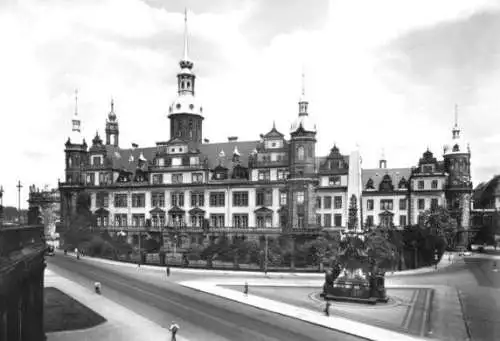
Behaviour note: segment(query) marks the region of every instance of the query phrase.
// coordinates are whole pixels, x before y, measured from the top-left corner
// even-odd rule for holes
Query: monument
[[[349,232],[342,234],[339,249],[339,253],[330,270],[326,271],[323,289],[321,296],[326,300],[333,300],[359,302],[375,304],[378,302],[387,302],[388,298],[386,294],[385,285],[385,272],[381,266],[379,261],[373,257],[376,250],[371,249],[367,242],[367,237],[366,232]]]

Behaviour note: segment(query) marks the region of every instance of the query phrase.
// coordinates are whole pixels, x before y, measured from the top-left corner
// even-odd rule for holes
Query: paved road
[[[181,325],[182,335],[193,340],[205,340],[224,341],[229,340],[252,341],[261,340],[265,341],[286,340],[294,341],[331,340],[361,340],[360,338],[327,329],[230,301],[183,287],[157,273],[143,271],[133,268],[111,267],[84,260],[79,261],[72,257],[59,254],[48,259],[48,268],[61,275],[90,288],[95,281],[101,282],[103,289],[103,295],[161,325],[167,327],[173,319]]]
[[[395,283],[407,284],[448,285],[458,288],[460,293],[465,318],[472,341],[483,341],[500,340],[500,260],[489,259],[480,255],[475,255],[472,257],[465,257],[464,261],[434,273],[400,277],[395,277],[391,280]]]

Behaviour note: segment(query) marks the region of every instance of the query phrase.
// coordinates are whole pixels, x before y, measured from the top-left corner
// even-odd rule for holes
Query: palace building
[[[226,142],[213,143],[203,138],[204,110],[195,95],[196,76],[193,63],[188,56],[187,28],[184,39],[184,53],[177,76],[178,93],[169,108],[170,136],[166,142],[157,142],[156,146],[124,148],[119,143],[119,116],[115,111],[113,100],[105,125],[105,141],[97,133],[89,145],[82,135],[80,115],[75,108],[71,134],[65,145],[65,181],[59,183],[62,221],[68,224],[71,213],[75,211],[78,192],[88,192],[91,198],[91,209],[97,218],[97,226],[112,231],[160,231],[172,229],[196,232],[207,229],[213,233],[307,233],[325,228],[346,229],[348,224],[349,206],[354,201],[358,208],[358,224],[351,229],[378,225],[398,228],[417,223],[420,212],[442,204],[451,209],[462,227],[468,228],[472,186],[470,178],[470,151],[468,145],[463,142],[457,122],[453,128],[451,144],[444,149],[443,159],[439,160],[427,149],[417,161],[415,167],[389,169],[383,156],[377,169],[362,169],[360,150],[345,155],[334,145],[327,156],[316,156],[317,128],[309,111],[304,89],[298,104],[298,111],[287,136],[270,125],[269,132],[252,141],[239,141],[237,137],[229,137]]]

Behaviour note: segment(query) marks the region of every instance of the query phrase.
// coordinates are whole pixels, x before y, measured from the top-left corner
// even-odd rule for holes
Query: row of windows
[[[324,215],[318,214],[317,213],[316,218],[318,226],[325,227],[332,227],[332,214],[322,214]],[[341,227],[342,225],[342,215],[340,214],[334,214],[333,217],[333,222],[335,227]]]
[[[272,190],[262,190],[256,192],[256,206],[273,206]],[[209,192],[209,205],[212,207],[225,207],[225,192]],[[248,207],[248,191],[240,191],[238,192],[233,192],[233,206],[240,207]],[[165,207],[165,194],[162,192],[151,192],[151,207]],[[118,193],[114,195],[114,206],[118,208],[124,208],[128,207],[128,195],[123,193]],[[204,196],[204,192],[191,192],[191,207],[201,206],[205,206]],[[106,192],[98,192],[96,195],[96,207],[109,207],[109,194]],[[184,192],[175,192],[171,194],[171,200],[172,206],[184,207]],[[145,207],[145,193],[134,193],[132,196],[132,207]],[[287,204],[287,192],[280,192],[279,202],[282,206]],[[303,201],[303,191],[302,194],[302,203]]]
[[[270,181],[271,179],[271,174],[270,170],[259,170],[258,173],[258,181]],[[285,169],[278,169],[277,172],[277,180],[285,180],[288,176],[288,171]]]
[[[172,184],[181,184],[184,182],[183,179],[183,174],[181,173],[176,173],[172,174]],[[201,173],[192,173],[191,176],[191,183],[202,183],[203,181],[203,174]],[[163,174],[153,174],[152,179],[152,183],[155,184],[163,184],[164,182]]]
[[[316,200],[316,204],[317,208],[322,208],[322,197],[323,199],[323,208],[326,209],[331,209],[332,207],[332,197],[330,196],[325,196],[321,197],[317,197]],[[334,209],[341,209],[342,207],[342,196],[335,196],[334,199]]]
[[[417,188],[420,190],[424,190],[425,188],[425,181],[423,180],[419,180],[417,183]],[[431,183],[431,189],[438,189],[438,180],[432,180]]]
[[[393,199],[381,199],[380,202],[380,210],[393,210]],[[407,199],[399,199],[399,210],[407,210]],[[418,199],[417,206],[419,210],[425,210],[426,208],[425,203],[425,199]],[[374,208],[374,199],[367,199],[367,210],[371,212]],[[436,198],[432,198],[430,208],[434,209],[438,207],[439,200]]]
[[[390,216],[382,216],[380,220],[380,225],[383,227],[391,227],[393,224],[392,217]],[[366,226],[370,227],[374,226],[374,216],[369,214],[366,218]],[[407,224],[407,216],[405,215],[400,215],[399,218],[399,226],[403,227],[408,225]]]
[[[165,214],[153,214],[149,222],[145,217],[145,214],[131,214],[131,226],[142,227],[150,223],[154,227],[163,227],[166,223]],[[238,228],[245,228],[249,226],[249,214],[232,214],[232,226]],[[211,227],[225,227],[225,214],[210,214],[209,221]],[[272,214],[264,215],[256,214],[256,221],[257,227],[272,227]],[[120,227],[125,227],[129,225],[128,216],[127,214],[114,214],[114,225]],[[203,227],[204,216],[200,214],[190,216],[190,226],[195,227]],[[97,226],[109,226],[109,221],[108,216],[99,216],[97,219]],[[172,221],[179,223],[183,221],[183,216],[172,216]]]

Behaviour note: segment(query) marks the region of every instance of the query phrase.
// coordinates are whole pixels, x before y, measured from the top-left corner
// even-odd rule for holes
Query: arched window
[[[299,146],[297,149],[297,159],[300,160],[304,160],[305,156],[305,151],[303,146]]]
[[[184,89],[185,87],[185,83],[183,80],[181,83],[181,89]]]

